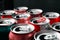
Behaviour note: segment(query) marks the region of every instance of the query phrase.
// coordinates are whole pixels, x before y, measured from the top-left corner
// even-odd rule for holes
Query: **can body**
[[[9,36],[9,40],[33,40],[33,37],[35,33],[36,33],[38,29],[36,27],[38,26],[34,26],[34,30],[32,32],[26,33],[23,34],[23,33],[20,34],[12,32],[13,31],[10,31]],[[33,29],[33,26],[32,27]],[[40,32],[40,29],[39,30]]]

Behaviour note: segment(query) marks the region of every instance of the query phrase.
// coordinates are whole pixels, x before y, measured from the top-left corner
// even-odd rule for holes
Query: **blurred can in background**
[[[16,24],[15,26],[11,27],[11,30],[9,34],[9,40],[32,40],[34,35],[37,31],[38,29],[36,28],[37,26],[30,24]],[[41,30],[39,30],[39,31],[40,31]]]
[[[37,33],[35,33],[34,38],[36,40],[60,40],[60,33],[50,30],[49,31],[47,30],[48,31],[42,30],[44,31],[41,31]]]
[[[20,7],[18,7],[14,8],[14,11],[18,13],[16,14],[22,13],[26,13],[28,9],[28,7],[22,6]]]
[[[0,18],[12,18],[13,15],[15,15],[15,11],[13,10],[6,10],[2,11],[1,15],[3,16]]]
[[[31,9],[27,11],[30,13],[31,17],[37,17],[42,16],[43,9],[42,11],[42,9]]]
[[[22,14],[18,14],[15,16],[12,17],[17,20],[17,23],[25,23],[29,20],[30,20],[31,17],[30,14],[26,13]]]
[[[59,19],[59,13],[55,12],[47,12],[42,15],[50,19],[50,24],[52,24],[58,22],[59,22],[60,17]]]
[[[0,40],[8,40],[8,35],[10,31],[10,27],[16,23],[16,20],[12,19],[0,19]]]

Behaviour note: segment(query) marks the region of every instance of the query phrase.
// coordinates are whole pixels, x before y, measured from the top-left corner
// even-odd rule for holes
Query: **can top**
[[[40,14],[44,11],[41,9],[31,9],[28,11],[32,14],[36,14],[34,15],[39,14]]]
[[[11,15],[15,13],[15,11],[13,10],[4,10],[1,15]]]
[[[34,31],[34,26],[30,24],[18,24],[16,25],[12,27],[11,26],[11,30],[13,33],[20,34],[24,34],[29,33],[33,31]]]
[[[30,17],[30,14],[26,13],[22,14],[18,14],[12,18],[19,19],[26,19]]]
[[[4,19],[0,19],[0,26],[8,26],[13,24],[17,22],[15,19],[9,18],[11,19],[6,18]]]
[[[59,17],[59,13],[55,12],[47,12],[44,14],[42,15],[48,18],[55,18]]]
[[[56,31],[60,31],[60,22],[59,22],[52,24],[52,27],[51,28]]]
[[[31,21],[31,23],[38,25],[44,25],[50,22],[50,20],[45,17],[37,17],[33,18],[29,21]]]
[[[48,32],[40,33],[36,33],[34,38],[34,39],[39,40],[59,40],[58,34],[60,37],[60,34],[57,32],[51,31],[53,32]],[[39,36],[36,37],[37,34]]]
[[[23,6],[21,7],[14,8],[16,9],[14,10],[25,11],[29,8],[28,7]]]

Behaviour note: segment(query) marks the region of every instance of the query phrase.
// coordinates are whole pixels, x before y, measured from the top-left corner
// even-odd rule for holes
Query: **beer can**
[[[42,11],[42,9],[31,9],[27,11],[31,14],[32,17],[37,17],[42,16],[43,9]]]
[[[18,14],[19,13],[23,13],[27,12],[28,8],[29,7],[23,6],[19,7],[14,8],[14,11],[18,12],[16,13]]]
[[[30,14],[26,13],[22,14],[18,14],[15,16],[12,17],[17,20],[17,23],[25,23],[29,20],[30,20],[31,17]]]
[[[11,30],[9,34],[9,40],[32,40],[34,35],[37,31],[38,29],[35,27],[38,27],[31,24],[16,24],[15,26],[11,27]],[[37,30],[36,31],[36,29],[37,29]],[[40,31],[41,30],[39,30],[39,31]]]
[[[44,16],[50,19],[50,24],[52,24],[56,22],[59,22],[59,13],[55,12],[47,12],[43,14]]]
[[[8,36],[10,31],[10,27],[15,24],[15,20],[13,19],[0,19],[0,40],[8,40]]]
[[[40,26],[42,31],[43,28],[44,29],[49,29],[50,23],[49,24],[50,20],[49,19],[43,16],[44,17],[36,17],[31,19],[29,23]]]
[[[35,33],[34,38],[36,40],[60,40],[60,33],[54,31],[48,30],[50,31],[44,31],[46,30],[42,31],[41,31],[37,33]]]
[[[11,17],[15,15],[15,11],[13,10],[5,10],[1,13],[3,19],[4,18],[13,18]]]
[[[60,22],[55,22],[57,23],[53,23],[52,26],[51,28],[50,26],[51,29],[60,33]]]

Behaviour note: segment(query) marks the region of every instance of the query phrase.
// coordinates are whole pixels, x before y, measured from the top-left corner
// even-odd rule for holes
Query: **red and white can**
[[[59,22],[59,13],[55,12],[47,12],[44,14],[42,15],[50,19],[50,24],[52,24],[58,22]]]
[[[17,14],[22,13],[23,13],[27,12],[28,8],[29,7],[21,6],[22,7],[18,7],[13,10],[17,12]]]
[[[3,16],[0,18],[12,18],[12,17],[15,13],[15,11],[13,10],[4,10],[1,15]]]
[[[27,11],[31,14],[32,17],[37,17],[42,16],[43,9],[42,11],[42,9],[31,9]]]
[[[27,14],[23,13],[25,14],[18,14],[15,16],[12,17],[15,18],[17,21],[17,23],[25,23],[29,20],[30,20],[31,17],[30,14],[26,13]]]
[[[11,26],[11,30],[9,34],[9,40],[32,40],[34,35],[37,31],[38,29],[35,27],[38,27],[31,24],[18,24],[16,25],[12,27]],[[36,31],[36,29],[37,29],[37,30]],[[39,31],[40,31],[41,30],[39,30]]]
[[[34,17],[36,18],[32,18],[29,23],[40,26],[41,31],[42,29],[46,29],[47,27],[47,30],[50,25],[49,22],[51,21],[45,17]]]
[[[34,37],[35,40],[60,40],[60,33],[50,30],[48,31],[42,30],[44,31],[41,31],[35,34]]]

